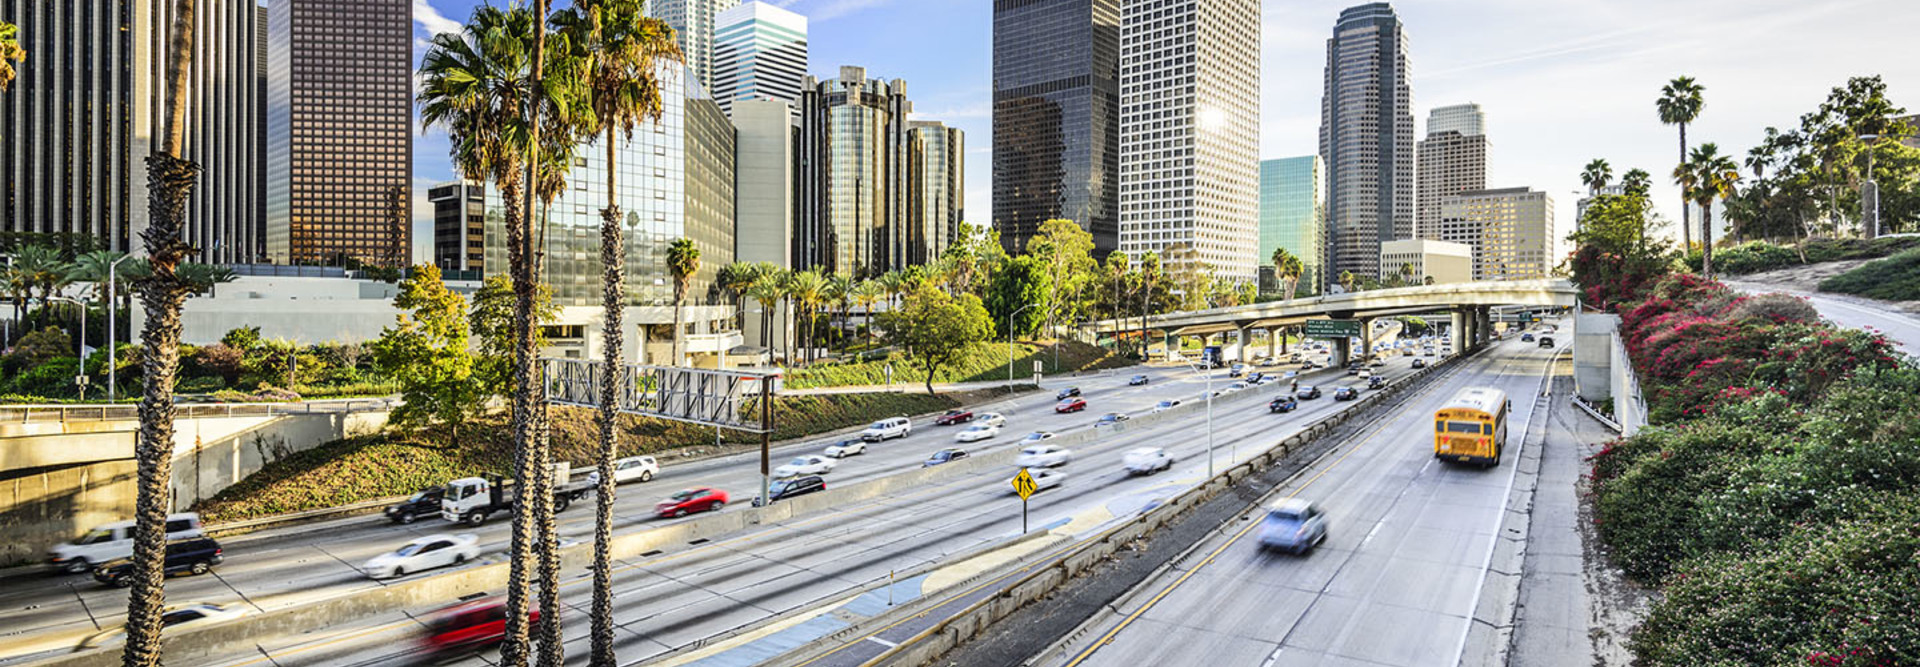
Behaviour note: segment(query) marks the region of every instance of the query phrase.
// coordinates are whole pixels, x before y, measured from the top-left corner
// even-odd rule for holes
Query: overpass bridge
[[[1141,331],[1175,337],[1200,336],[1207,340],[1224,333],[1235,332],[1244,345],[1252,331],[1266,331],[1270,356],[1276,352],[1277,332],[1320,319],[1360,321],[1360,336],[1371,348],[1372,322],[1378,318],[1408,315],[1449,315],[1456,350],[1486,341],[1492,329],[1493,310],[1514,307],[1539,308],[1571,308],[1578,304],[1579,292],[1569,281],[1558,279],[1474,282],[1418,286],[1325,295],[1317,297],[1090,322],[1082,326],[1082,333],[1108,336]],[[1336,362],[1346,359],[1346,338],[1336,338]]]

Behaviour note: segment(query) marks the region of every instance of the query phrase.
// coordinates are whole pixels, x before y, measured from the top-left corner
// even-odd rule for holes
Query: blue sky
[[[1655,174],[1666,217],[1678,219],[1677,193],[1663,178],[1678,157],[1677,136],[1656,119],[1652,104],[1663,82],[1679,74],[1694,75],[1707,89],[1703,116],[1689,131],[1689,142],[1716,141],[1726,153],[1744,154],[1768,125],[1789,126],[1850,76],[1881,74],[1895,103],[1920,114],[1920,59],[1913,44],[1913,27],[1920,24],[1920,0],[1640,0],[1409,0],[1394,3],[1409,29],[1415,111],[1421,137],[1428,108],[1464,102],[1479,102],[1487,112],[1490,143],[1489,187],[1532,186],[1552,194],[1563,226],[1570,228],[1579,168],[1594,156],[1608,158],[1618,174],[1635,165]],[[810,18],[810,70],[830,79],[841,65],[864,65],[872,77],[906,79],[917,117],[944,121],[967,132],[967,209],[971,222],[990,223],[991,157],[991,3],[987,0],[787,0],[779,3]],[[1263,0],[1261,157],[1270,159],[1315,152],[1326,40],[1339,11],[1355,2]],[[456,28],[479,2],[472,0],[414,0],[418,51],[432,31]],[[415,173],[418,188],[452,179],[443,136],[425,132],[416,144]],[[425,197],[416,197],[416,239],[427,216]]]

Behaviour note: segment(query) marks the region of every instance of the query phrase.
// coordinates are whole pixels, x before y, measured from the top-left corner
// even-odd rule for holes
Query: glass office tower
[[[1390,3],[1373,3],[1344,9],[1328,42],[1319,141],[1327,177],[1329,278],[1349,270],[1357,276],[1380,276],[1380,244],[1389,240],[1411,238],[1415,235],[1415,140],[1408,58],[1407,37]]]
[[[1096,259],[1120,247],[1117,204],[1119,167],[1118,71],[1120,0],[1039,0],[994,3],[993,222],[1009,252],[1018,252],[1046,219],[1072,219],[1093,234]]]
[[[1304,269],[1298,283],[1297,294],[1316,294],[1325,260],[1325,209],[1322,165],[1317,155],[1261,161],[1260,178],[1260,210],[1259,259],[1262,263],[1263,286],[1271,287],[1277,284],[1271,259],[1275,249],[1283,247],[1301,260]]]

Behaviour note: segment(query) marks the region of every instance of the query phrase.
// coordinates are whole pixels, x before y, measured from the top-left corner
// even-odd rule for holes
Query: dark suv
[[[811,475],[773,482],[769,489],[770,501],[777,501],[817,492],[825,491],[827,488],[822,477],[815,475]],[[754,507],[763,506],[761,498],[754,498],[753,503]]]
[[[223,550],[215,540],[205,537],[180,540],[169,543],[166,548],[163,568],[165,575],[192,574],[204,574],[223,560]],[[130,586],[132,582],[132,563],[130,559],[115,559],[94,569],[93,577],[101,583],[123,588]]]
[[[421,490],[404,500],[385,509],[385,514],[392,522],[402,524],[411,524],[419,517],[440,515],[441,503],[444,493],[444,486],[433,486]]]

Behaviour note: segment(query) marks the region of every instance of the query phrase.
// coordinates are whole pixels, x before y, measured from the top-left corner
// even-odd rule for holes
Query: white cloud
[[[439,12],[426,0],[413,0],[412,11],[415,21],[429,34],[436,34],[446,32],[458,32],[463,25],[459,22],[445,17]]]

